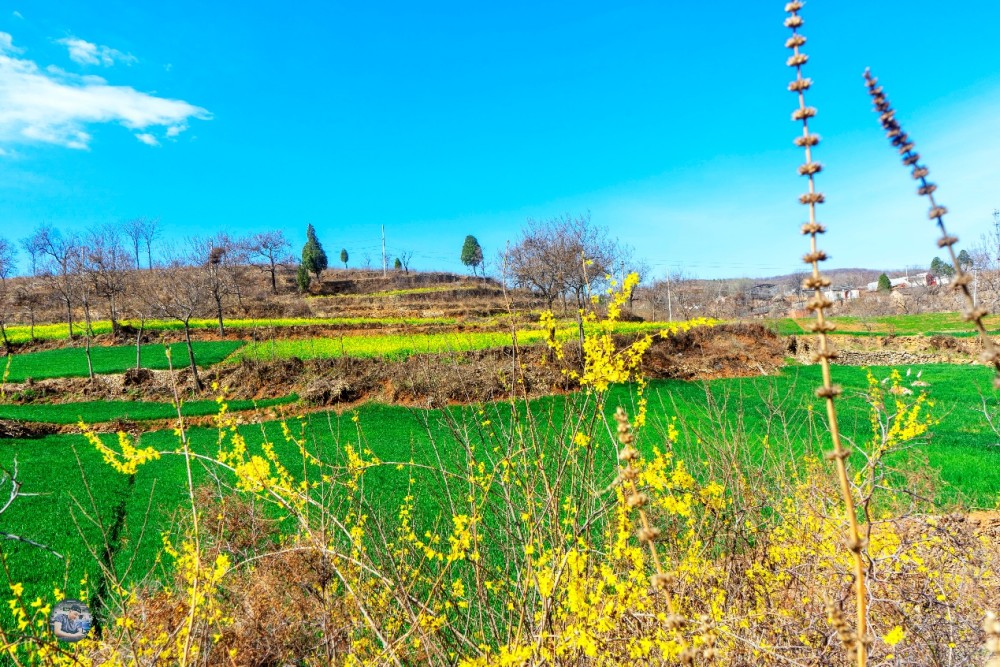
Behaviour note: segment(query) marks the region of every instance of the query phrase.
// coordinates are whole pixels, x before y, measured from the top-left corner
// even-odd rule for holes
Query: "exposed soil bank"
[[[295,393],[313,405],[334,405],[371,399],[402,404],[436,405],[497,400],[508,397],[513,389],[520,396],[535,396],[575,389],[580,385],[562,371],[580,369],[580,344],[567,344],[564,360],[552,360],[546,346],[512,347],[447,354],[416,355],[404,360],[347,357],[332,359],[257,361],[246,360],[220,364],[202,373],[206,385],[216,381],[232,399],[255,399],[279,397]],[[705,379],[751,376],[776,372],[782,364],[786,348],[779,337],[758,324],[734,324],[694,330],[662,339],[658,336],[644,359],[642,371],[649,378]],[[175,381],[183,396],[193,395],[193,382],[188,369],[180,369],[172,375],[166,371],[130,371],[124,374],[99,376],[93,382],[85,378],[63,378],[7,385],[7,395],[19,403],[109,399],[170,401]],[[621,336],[616,342],[625,346],[633,337]]]

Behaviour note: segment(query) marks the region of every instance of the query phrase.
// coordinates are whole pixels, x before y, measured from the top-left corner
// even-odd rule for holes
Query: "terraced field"
[[[350,335],[334,338],[326,337],[273,340],[249,344],[234,355],[234,359],[244,358],[259,360],[285,359],[295,357],[302,359],[331,358],[346,356],[400,359],[419,354],[434,354],[505,347],[512,345],[512,334],[505,331],[472,331],[439,333],[368,335]],[[714,324],[713,320],[677,323],[655,322],[624,322],[615,324],[613,330],[617,334],[640,333],[655,333],[684,330],[697,325]],[[544,344],[550,333],[540,328],[521,329],[517,335],[519,345]],[[578,327],[561,325],[556,331],[556,340],[561,341],[576,340],[579,335]]]
[[[38,423],[57,424],[75,424],[81,421],[91,424],[121,420],[136,422],[177,418],[177,409],[172,403],[148,401],[81,401],[79,402],[0,405],[0,419],[7,419]],[[230,411],[243,411],[289,404],[298,400],[296,395],[286,397],[253,401],[232,401],[227,404]],[[186,417],[213,415],[218,413],[219,405],[215,400],[182,401],[181,414]]]
[[[974,336],[974,331],[961,313],[927,313],[886,316],[880,316],[867,318],[848,316],[840,316],[829,318],[838,327],[834,334],[853,335],[888,335],[921,336],[948,335],[961,337]],[[781,335],[793,335],[809,334],[808,327],[811,321],[807,318],[794,319],[784,318],[773,321],[773,328]],[[1000,316],[990,316],[985,319],[985,324],[991,333],[1000,334]]]
[[[332,317],[328,318],[273,318],[251,319],[225,319],[225,328],[237,330],[321,326],[351,328],[363,328],[409,326],[450,326],[458,323],[457,319],[432,317],[422,318],[392,317]],[[64,322],[55,324],[36,325],[33,329],[35,340],[52,340],[68,338],[68,327]],[[147,320],[144,325],[145,330],[150,332],[173,331],[183,331],[183,325],[175,320]],[[16,325],[7,327],[8,336],[13,343],[22,343],[31,341],[32,328],[24,325]],[[190,324],[194,330],[210,330],[217,329],[219,323],[214,319],[193,319]],[[111,321],[100,320],[92,322],[92,328],[95,335],[108,334],[112,332]],[[125,320],[121,324],[138,327],[138,323]]]
[[[69,347],[8,356],[2,372],[7,382],[23,382],[26,378],[39,379],[69,377],[88,377],[88,367],[85,349],[81,347]],[[137,349],[133,346],[93,346],[90,351],[95,374],[121,373],[135,366]],[[243,346],[243,341],[195,341],[192,346],[198,366],[208,366],[218,363]],[[165,346],[161,344],[141,345],[142,367],[150,369],[161,370],[169,368]],[[185,367],[188,362],[186,344],[177,343],[170,346],[174,367]]]
[[[181,456],[166,455],[130,476],[115,473],[80,435],[57,435],[33,440],[7,440],[0,452],[0,462],[9,469],[17,458],[24,492],[44,495],[22,499],[4,515],[5,529],[43,542],[68,556],[69,581],[100,579],[98,569],[87,556],[86,540],[100,541],[97,529],[84,517],[84,512],[110,524],[121,522],[115,559],[122,571],[131,562],[130,578],[137,579],[156,566],[162,532],[185,501],[186,473]],[[759,466],[761,481],[787,474],[785,466],[826,449],[820,414],[808,410],[820,370],[815,367],[791,367],[776,376],[693,383],[678,381],[651,381],[649,423],[640,433],[640,447],[648,452],[661,441],[671,422],[681,430],[674,449],[697,477],[705,459],[736,445],[740,457]],[[459,474],[464,463],[451,425],[462,423],[478,444],[509,428],[511,416],[507,403],[428,410],[369,403],[350,413],[310,412],[303,417],[309,452],[330,463],[345,464],[343,445],[364,442],[385,465],[365,472],[365,484],[379,490],[373,512],[393,513],[412,483],[421,484],[420,469],[397,470],[394,461],[436,466],[438,458]],[[992,417],[1000,411],[1000,404],[988,393],[992,375],[984,368],[931,365],[911,369],[927,382],[940,420],[930,440],[916,450],[942,478],[934,494],[944,507],[961,500],[972,506],[993,507],[1000,487],[1000,440],[977,407],[982,405],[981,392]],[[68,564],[20,544],[5,545],[9,567],[18,572],[33,596],[50,594],[54,582],[64,582]],[[863,369],[837,368],[837,380],[846,388],[840,416],[845,435],[857,447],[866,447],[872,434],[864,394],[867,383]],[[518,405],[520,413],[530,409],[543,437],[553,437],[553,446],[576,446],[555,437],[570,417],[572,402],[586,400],[586,394],[547,397]],[[278,421],[239,427],[253,452],[267,436],[288,468],[301,471],[301,458],[296,447],[285,440]],[[169,405],[110,405],[88,413],[93,418],[129,415],[130,419],[159,419],[167,413]],[[61,421],[75,419],[83,406],[55,406],[31,413],[32,406],[5,406],[7,415]],[[192,428],[189,433],[195,452],[213,453],[219,435],[211,428]],[[167,429],[142,435],[141,443],[169,453],[177,449],[176,435]],[[415,507],[421,522],[432,526],[442,509],[433,493],[420,496]],[[598,444],[599,476],[614,477],[615,457],[609,440]],[[605,408],[610,411],[619,404],[631,406],[635,399],[633,387],[613,387]],[[194,401],[185,408],[193,413],[211,412],[212,404]],[[204,470],[195,466],[196,483],[206,479]],[[874,373],[884,378],[890,369],[879,368]]]

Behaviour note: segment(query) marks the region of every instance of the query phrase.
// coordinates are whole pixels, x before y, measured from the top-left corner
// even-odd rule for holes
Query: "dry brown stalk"
[[[989,611],[986,614],[986,619],[984,623],[984,628],[987,637],[986,644],[986,648],[989,654],[989,658],[984,667],[1000,667],[1000,617],[995,612]]]
[[[811,275],[803,281],[803,288],[814,290],[814,296],[807,301],[807,308],[817,314],[812,329],[817,335],[817,350],[813,356],[821,365],[823,384],[816,391],[816,395],[825,400],[833,451],[827,456],[835,463],[849,527],[847,546],[852,556],[855,574],[856,612],[856,656],[859,667],[867,665],[867,611],[866,566],[862,554],[865,542],[860,533],[855,506],[845,461],[851,452],[842,446],[834,400],[840,393],[840,388],[832,384],[830,360],[837,356],[827,334],[836,328],[826,317],[826,310],[833,304],[823,295],[823,288],[831,286],[830,280],[819,273],[819,262],[827,259],[826,253],[818,248],[818,235],[825,232],[825,227],[817,222],[816,205],[824,202],[824,196],[815,189],[815,175],[821,171],[821,165],[812,160],[812,148],[819,143],[819,137],[809,131],[808,119],[816,115],[816,108],[806,106],[804,93],[811,87],[811,80],[802,76],[802,68],[809,58],[799,50],[807,39],[797,31],[804,23],[798,12],[802,9],[802,2],[794,1],[786,4],[785,10],[789,15],[784,25],[792,30],[792,35],[785,44],[794,53],[787,61],[788,66],[796,68],[796,79],[789,84],[789,90],[797,94],[799,105],[792,115],[792,121],[801,121],[803,132],[794,142],[805,150],[805,162],[797,171],[808,179],[808,192],[800,197],[799,202],[808,207],[809,219],[800,230],[810,237],[810,252],[803,257],[804,261],[811,265]]]
[[[968,308],[965,314],[966,320],[973,322],[983,344],[982,363],[993,365],[996,371],[994,386],[1000,389],[1000,353],[989,336],[983,320],[990,313],[984,308],[977,305],[969,288],[972,278],[962,267],[953,248],[959,239],[947,233],[943,217],[948,210],[936,202],[934,194],[938,186],[926,180],[930,170],[919,163],[920,157],[914,150],[915,144],[903,130],[878,80],[871,75],[870,68],[864,71],[865,82],[874,104],[874,109],[879,115],[880,122],[893,146],[897,148],[904,165],[911,168],[911,176],[921,184],[916,193],[927,197],[930,203],[929,218],[935,221],[941,233],[938,246],[947,249],[956,274],[951,287],[962,292]]]
[[[668,608],[667,624],[669,629],[680,629],[684,623],[684,619],[676,611],[670,588],[672,577],[664,572],[656,545],[656,540],[661,532],[652,526],[647,513],[643,508],[649,502],[646,494],[639,492],[635,481],[639,472],[633,463],[639,459],[639,452],[634,446],[634,435],[627,415],[624,409],[619,406],[616,411],[615,418],[618,424],[617,430],[618,440],[623,446],[618,458],[623,464],[618,478],[623,484],[626,497],[626,503],[629,508],[638,510],[641,527],[637,533],[638,539],[648,545],[656,572],[651,581],[656,589],[664,592]]]

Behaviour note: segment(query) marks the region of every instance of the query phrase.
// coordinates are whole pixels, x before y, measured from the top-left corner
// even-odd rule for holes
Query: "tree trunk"
[[[88,376],[91,381],[95,380],[94,379],[94,372],[91,354],[91,349],[90,338],[89,334],[85,334],[85,353],[87,361],[88,369]]]
[[[203,388],[198,373],[190,333],[189,321],[184,321],[185,334],[190,366],[192,372],[196,390],[200,392]]]
[[[110,320],[112,328],[112,336],[116,338],[119,333],[120,326],[118,322],[116,305],[113,297],[109,297],[108,301]]]
[[[5,352],[9,355],[13,353],[11,345],[7,335],[6,328],[4,321],[0,320],[0,335],[2,335],[4,346]]]
[[[136,368],[137,370],[141,368],[141,340],[143,332],[145,319],[143,317],[140,321],[140,324],[136,338]]]
[[[272,263],[270,267],[270,274],[271,282],[272,294],[277,294],[276,278],[276,266]]]
[[[71,341],[73,337],[73,322],[71,301],[68,299],[66,299],[67,313],[68,333],[68,337]]]
[[[147,270],[152,270],[153,267],[151,257],[151,247],[148,243],[147,246],[147,260],[148,264],[147,266]]]
[[[91,354],[91,337],[93,334],[88,299],[84,298],[83,303],[85,318],[85,329],[84,333],[85,341],[85,351],[88,367],[88,377],[92,382],[94,379],[94,372]]]
[[[83,305],[85,317],[85,336],[90,337],[94,335],[93,331],[91,315],[90,316],[89,302],[84,298]]]
[[[219,330],[220,336],[224,336],[225,332],[223,320],[223,315],[222,302],[221,297],[217,295],[215,299],[217,306],[217,315],[219,326]]]

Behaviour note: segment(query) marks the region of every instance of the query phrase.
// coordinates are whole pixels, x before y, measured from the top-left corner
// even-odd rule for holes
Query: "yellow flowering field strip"
[[[226,328],[233,329],[278,328],[310,326],[323,326],[353,328],[367,328],[409,326],[450,326],[456,324],[457,320],[453,318],[435,317],[422,318],[374,317],[335,317],[331,318],[273,318],[251,319],[224,319]],[[64,323],[40,324],[34,327],[34,336],[36,340],[54,340],[68,337],[68,326]],[[182,324],[175,320],[147,320],[144,326],[147,331],[174,331],[183,329]],[[9,339],[15,343],[29,342],[31,335],[31,327],[24,325],[14,325],[7,328]],[[196,329],[215,329],[219,325],[216,319],[193,319],[190,325]],[[94,334],[104,334],[111,333],[112,328],[109,320],[97,320],[92,323]],[[121,323],[138,328],[139,323],[126,320]]]
[[[249,344],[234,355],[234,359],[245,358],[263,360],[297,357],[303,359],[348,356],[399,359],[418,354],[434,354],[506,347],[512,344],[511,333],[492,331],[467,332],[375,335],[273,340]],[[613,332],[617,334],[648,333],[673,333],[694,327],[714,324],[712,320],[693,320],[688,322],[666,323],[628,322],[614,323]],[[527,345],[543,343],[550,335],[545,328],[535,327],[518,331],[518,344]],[[555,327],[556,341],[571,341],[578,336],[578,328],[553,319],[550,325]],[[595,325],[587,323],[588,330]]]

